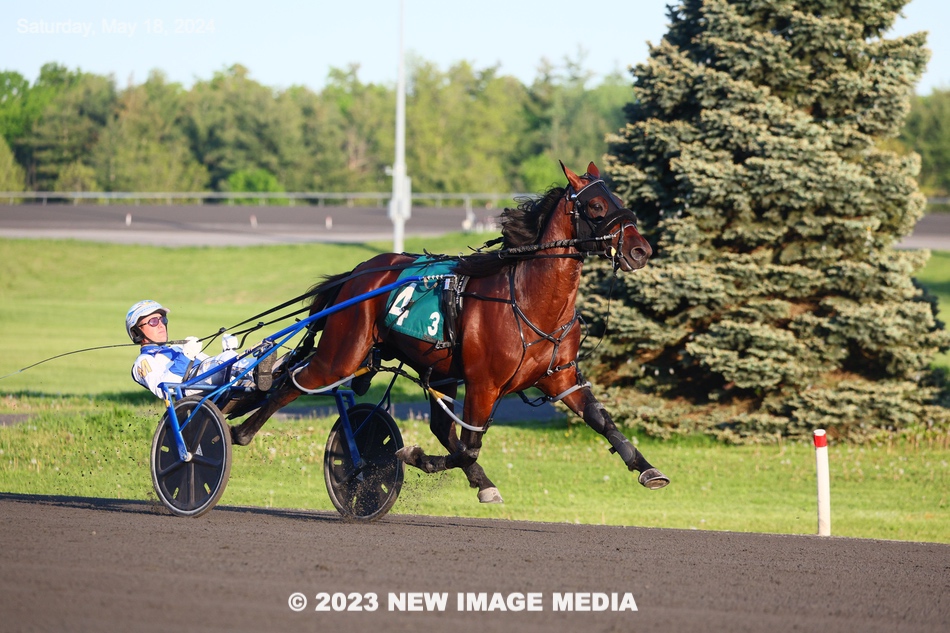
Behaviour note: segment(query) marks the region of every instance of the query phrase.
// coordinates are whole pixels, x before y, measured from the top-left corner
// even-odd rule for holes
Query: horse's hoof
[[[422,457],[424,453],[420,446],[405,446],[395,452],[395,456],[401,461],[406,464],[414,467],[421,468]]]
[[[638,478],[639,483],[645,487],[652,490],[663,488],[670,483],[669,478],[664,475],[656,468],[650,468],[650,469],[643,471]]]
[[[480,503],[486,503],[499,504],[504,503],[503,499],[497,487],[492,486],[478,491],[478,498]]]
[[[234,426],[230,426],[229,429],[230,429],[231,441],[233,445],[247,446],[253,438],[251,437],[247,438],[241,435],[238,430],[238,427]]]

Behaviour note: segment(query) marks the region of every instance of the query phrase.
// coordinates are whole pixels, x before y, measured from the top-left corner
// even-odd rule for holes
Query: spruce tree
[[[602,386],[617,418],[657,435],[700,431],[730,441],[769,441],[784,436],[803,437],[819,426],[838,436],[858,440],[893,430],[946,433],[948,412],[940,403],[942,376],[929,368],[935,352],[947,348],[950,339],[936,316],[936,303],[912,278],[930,253],[895,249],[900,238],[910,233],[926,204],[916,184],[920,159],[884,148],[899,133],[914,87],[926,64],[925,33],[890,39],[884,37],[906,0],[684,0],[669,9],[670,31],[650,52],[649,60],[633,69],[635,102],[626,107],[627,124],[611,141],[607,164],[616,190],[641,219],[641,230],[655,247],[655,255],[645,270],[616,278],[603,266],[584,276],[584,313],[594,319],[591,355],[585,369]]]

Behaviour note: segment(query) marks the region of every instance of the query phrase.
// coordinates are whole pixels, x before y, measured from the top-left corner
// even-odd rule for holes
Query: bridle
[[[603,180],[585,174],[582,178],[588,180],[588,184],[575,192],[570,184],[565,195],[572,205],[568,213],[572,216],[575,234],[575,246],[582,255],[598,255],[610,260],[615,271],[620,267],[620,259],[623,252],[624,231],[628,226],[637,227],[637,218],[633,211],[623,206],[620,200],[610,192]],[[607,211],[603,216],[595,217],[590,215],[588,208],[591,201],[599,197],[607,201]],[[616,247],[611,243],[616,239]]]

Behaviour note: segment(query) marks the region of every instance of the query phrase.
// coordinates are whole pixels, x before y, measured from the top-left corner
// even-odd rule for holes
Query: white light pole
[[[395,160],[392,170],[393,186],[391,199],[389,205],[389,216],[393,224],[393,251],[400,254],[404,249],[404,227],[411,214],[411,181],[407,174],[405,159],[405,75],[403,45],[404,0],[400,1],[400,39],[396,99],[396,121]]]

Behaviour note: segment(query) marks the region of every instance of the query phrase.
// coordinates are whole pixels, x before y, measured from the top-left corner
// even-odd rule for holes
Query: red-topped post
[[[830,485],[829,467],[826,430],[817,428],[814,432],[814,442],[816,454],[818,512],[818,536],[831,536]]]

